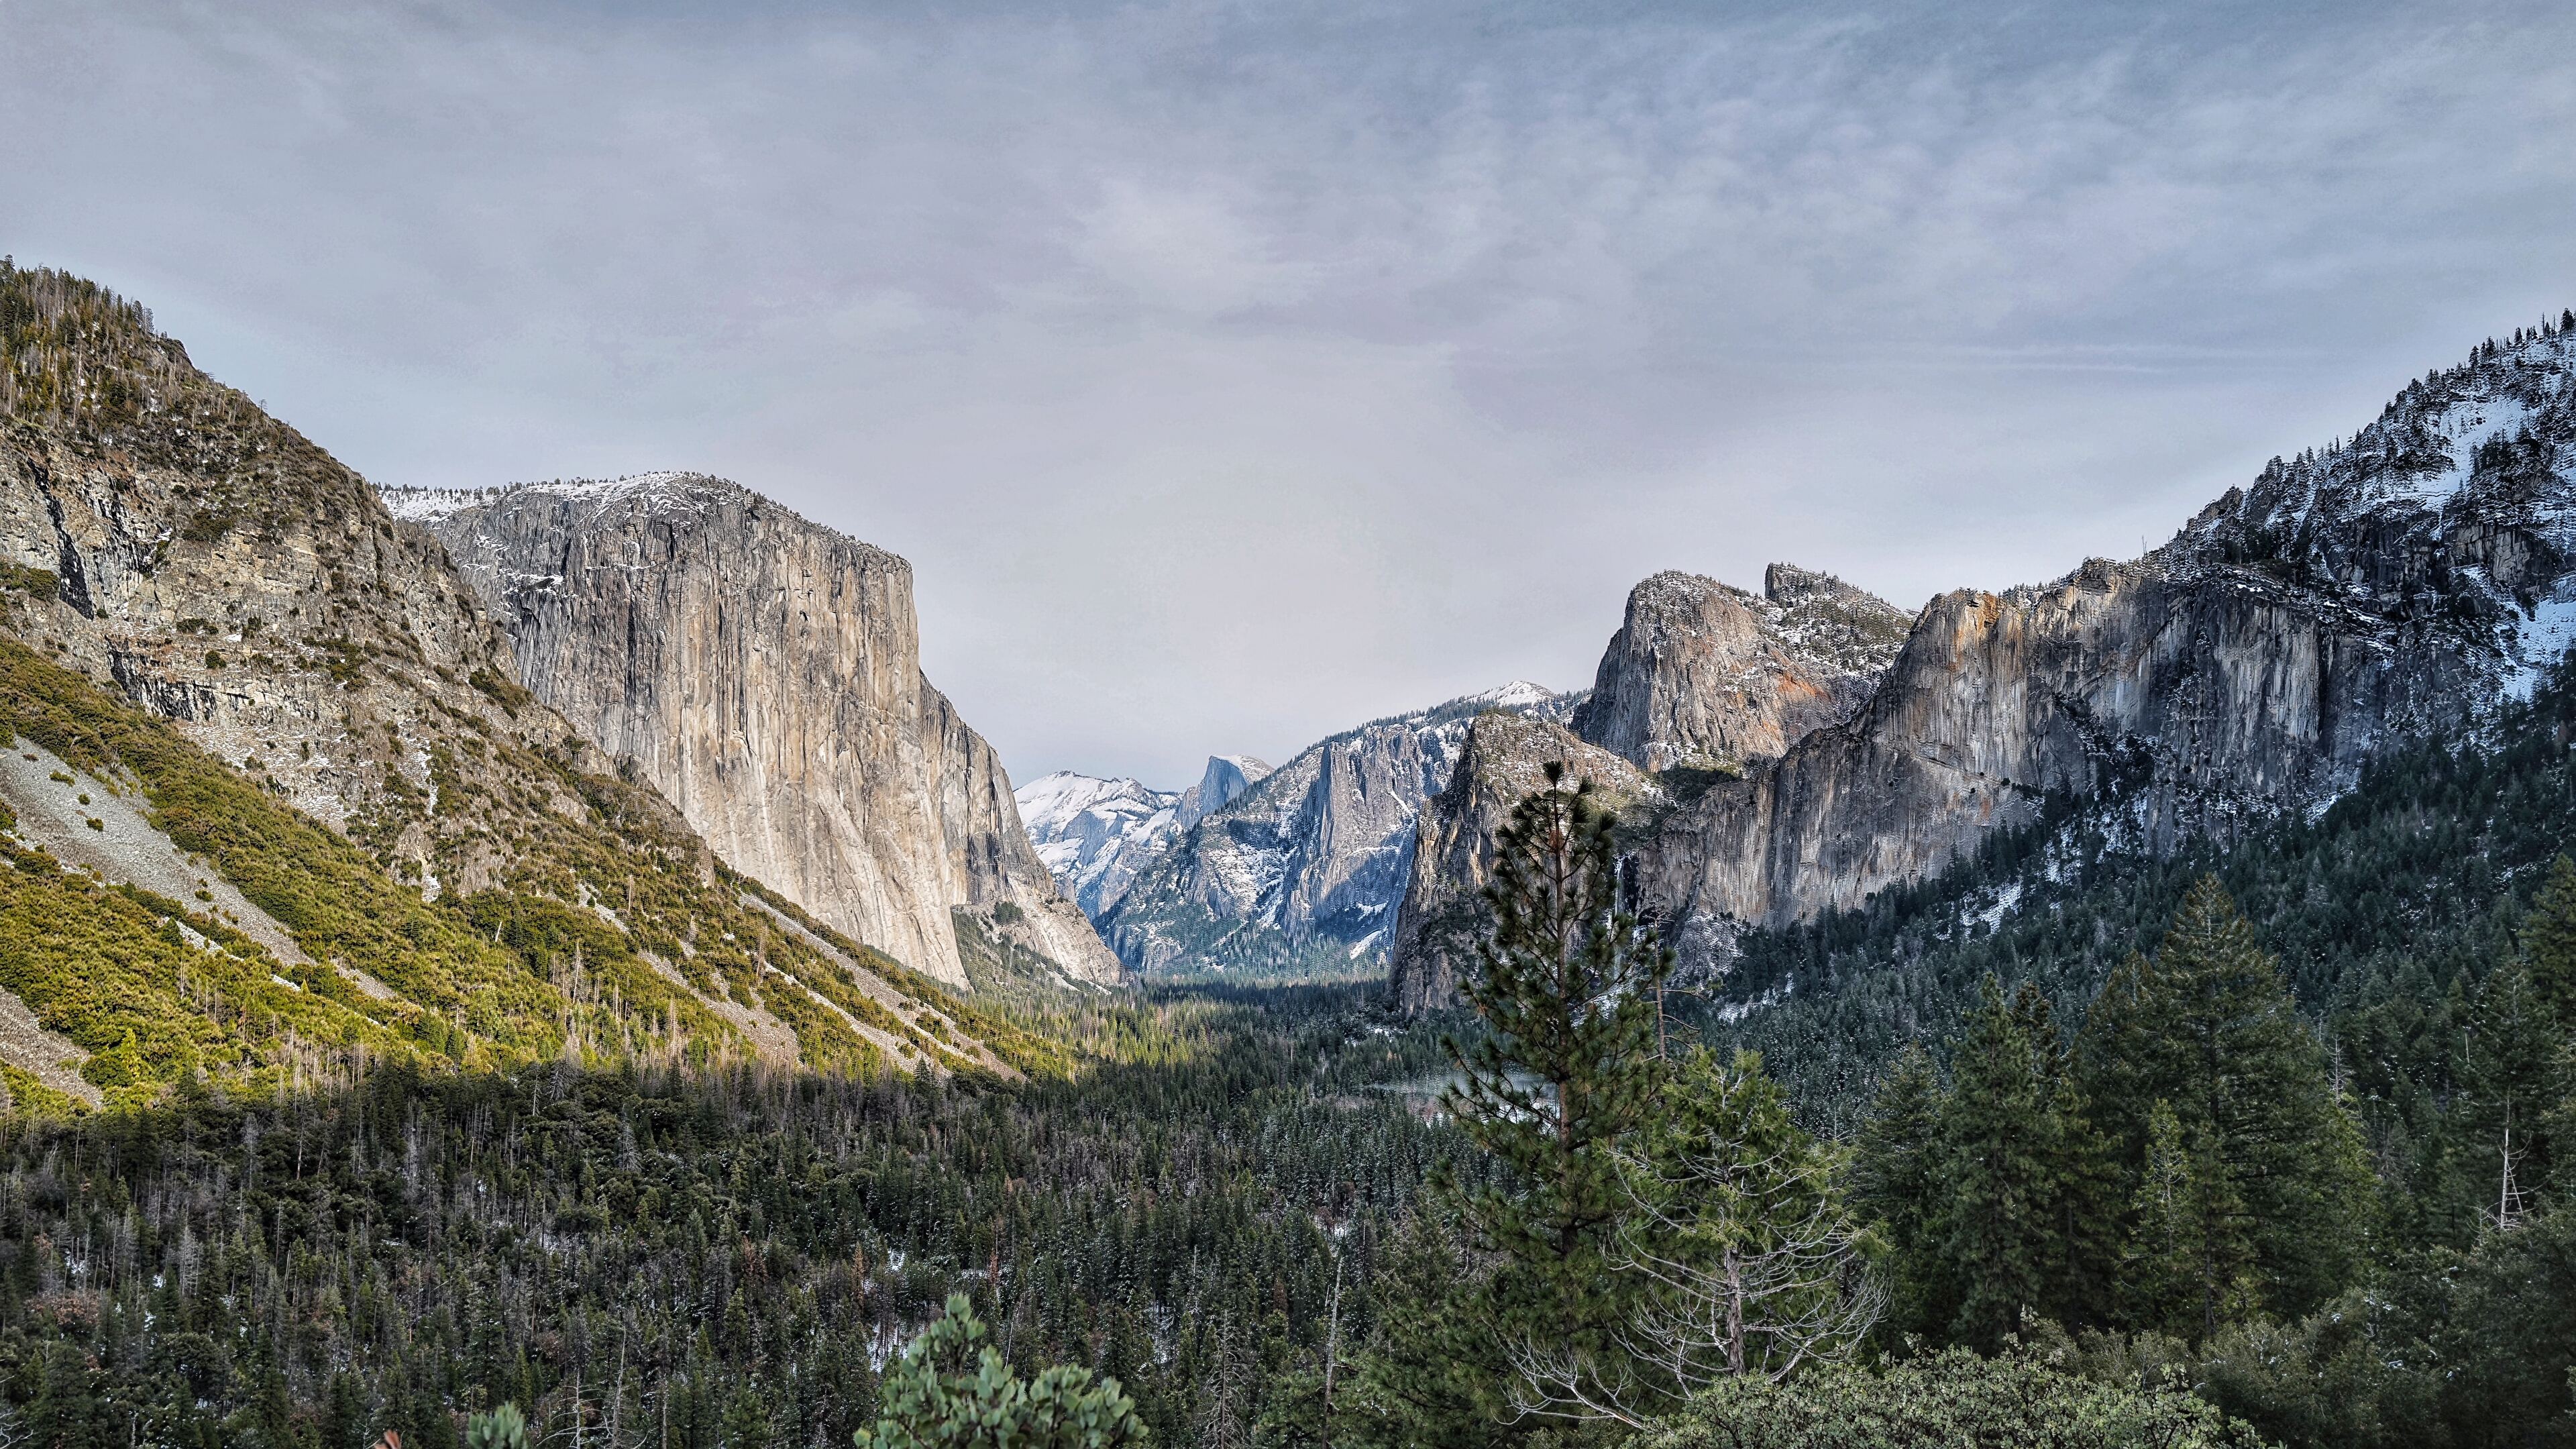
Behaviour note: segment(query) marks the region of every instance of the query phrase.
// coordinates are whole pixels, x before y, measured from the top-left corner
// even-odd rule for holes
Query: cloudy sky
[[[1757,586],[1767,559],[1832,569],[1911,608],[1941,589],[2044,580],[2091,554],[2132,555],[2270,456],[2351,432],[2408,378],[2576,300],[2576,12],[2556,3],[1903,6],[1344,3],[379,5],[0,0],[0,250],[88,274],[146,302],[198,359],[379,481],[453,486],[682,466],[731,476],[915,563],[927,669],[1024,779],[1061,767],[1181,784],[1210,750],[1284,756],[1333,729],[1516,678],[1585,685],[1632,582],[1672,566]]]

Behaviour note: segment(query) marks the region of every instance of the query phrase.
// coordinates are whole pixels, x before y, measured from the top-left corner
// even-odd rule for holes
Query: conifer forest
[[[1547,881],[1605,890],[1583,867],[1608,836],[1571,788],[1539,796],[1508,842],[1497,966],[1457,1014],[1410,1025],[1366,987],[1170,991],[1022,1013],[1083,1047],[1083,1067],[1060,1078],[837,1081],[768,1070],[589,1069],[554,1063],[469,1075],[389,1067],[347,1086],[248,1097],[192,1084],[153,1109],[10,1120],[0,1181],[11,1442],[109,1444],[452,1445],[473,1413],[512,1403],[545,1441],[630,1445],[840,1444],[874,1423],[904,1344],[957,1293],[1013,1371],[1072,1364],[1118,1383],[1150,1443],[1911,1443],[2042,1400],[2099,1429],[2062,1443],[2547,1444],[2567,1435],[2576,1325],[2570,1028],[2576,1017],[2576,872],[2559,849],[2576,797],[2565,750],[2576,692],[2549,688],[2488,746],[2435,742],[2391,760],[2327,814],[2167,863],[2066,841],[2044,930],[1964,927],[1954,906],[2039,859],[2005,840],[1934,889],[1750,946],[1757,969],[1840,973],[1830,1000],[1735,1019],[1677,992],[1659,1023],[1649,987],[1667,970],[1649,929],[1620,916],[1564,993],[1547,942],[1607,899],[1549,899]],[[1551,1083],[1585,1104],[1559,1138]]]

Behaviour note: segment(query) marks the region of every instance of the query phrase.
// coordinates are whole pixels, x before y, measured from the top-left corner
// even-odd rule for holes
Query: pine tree
[[[2459,1180],[2457,1191],[2475,1206],[2477,1218],[2499,1227],[2517,1226],[2538,1204],[2541,1192],[2553,1176],[2555,1111],[2569,1094],[2566,1034],[2543,1004],[2530,972],[2520,963],[2507,963],[2483,980],[2468,1003],[2458,1066],[2463,1099],[2452,1120],[2452,1138]]]
[[[1763,1071],[1758,1053],[1737,1052],[1730,1062],[1701,1047],[1674,1066],[1665,1110],[1640,1134],[1641,1144],[1628,1155],[1633,1206],[1612,1251],[1613,1267],[1639,1285],[1619,1342],[1655,1368],[1661,1381],[1688,1393],[1725,1379],[1781,1377],[1850,1356],[1883,1310],[1886,1296],[1862,1255],[1862,1231],[1841,1190],[1837,1155],[1795,1123],[1782,1088]]]
[[[1379,1328],[1343,1388],[1344,1400],[1330,1424],[1336,1444],[1352,1449],[1482,1449],[1501,1440],[1495,1421],[1499,1377],[1507,1371],[1484,1327],[1484,1276],[1445,1223],[1432,1214],[1416,1214],[1409,1220],[1380,1265],[1378,1290],[1383,1303]]]
[[[951,1295],[944,1314],[912,1342],[885,1374],[879,1422],[853,1436],[857,1449],[1110,1449],[1142,1442],[1143,1429],[1117,1380],[1094,1381],[1089,1369],[1058,1365],[1025,1381],[1005,1363],[963,1295]]]
[[[2520,942],[2533,987],[2542,1006],[2553,1015],[2562,1029],[2576,1029],[2576,863],[2563,853],[2556,858],[2520,929]]]
[[[1855,1210],[1874,1223],[1889,1248],[1890,1326],[1902,1333],[1930,1333],[1945,1327],[1955,1306],[1937,1298],[1943,1280],[1943,1245],[1934,1231],[1941,1218],[1940,1131],[1942,1089],[1933,1061],[1920,1044],[1912,1044],[1903,1053],[1879,1089],[1853,1145],[1851,1196]]]
[[[2373,1183],[2361,1155],[2358,1126],[2332,1089],[2324,1051],[2302,1023],[2277,968],[2220,884],[2210,876],[2190,889],[2153,960],[2132,954],[2096,997],[2078,1050],[2083,1086],[2134,1202],[2147,1166],[2154,1107],[2168,1103],[2187,1141],[2205,1144],[2208,1160],[2241,1200],[2238,1225],[2253,1253],[2253,1296],[2222,1295],[2234,1312],[2260,1308],[2289,1316],[2306,1312],[2346,1284],[2358,1263]]]
[[[2067,1297],[2070,1169],[2081,1120],[2068,1116],[2071,1099],[2062,1091],[2063,1051],[2045,999],[2027,983],[2009,999],[1996,979],[1988,977],[1954,1060],[1954,1081],[1941,1112],[1941,1210],[1936,1233],[1951,1282],[1944,1297],[1953,1305],[1948,1329],[1957,1339],[1992,1353],[2028,1316],[2054,1316]]]
[[[2206,1338],[2223,1322],[2240,1317],[2251,1307],[2253,1255],[2241,1199],[2228,1180],[2225,1166],[2206,1137],[2189,1135],[2169,1102],[2159,1101],[2150,1110],[2146,1156],[2134,1203],[2136,1226],[2123,1262],[2122,1289],[2130,1321],[2141,1327],[2191,1338]]]
[[[1549,764],[1547,787],[1522,800],[1498,837],[1494,879],[1486,894],[1494,925],[1462,990],[1485,1030],[1470,1046],[1450,1042],[1461,1080],[1443,1099],[1466,1137],[1503,1167],[1500,1181],[1453,1196],[1480,1249],[1501,1259],[1483,1301],[1490,1330],[1515,1367],[1507,1390],[1520,1413],[1576,1418],[1607,1417],[1636,1394],[1636,1363],[1615,1343],[1624,1297],[1604,1255],[1628,1201],[1616,1147],[1650,1112],[1663,1071],[1657,1051],[1657,996],[1673,960],[1655,936],[1618,908],[1612,818],[1586,781],[1566,789],[1562,764]]]

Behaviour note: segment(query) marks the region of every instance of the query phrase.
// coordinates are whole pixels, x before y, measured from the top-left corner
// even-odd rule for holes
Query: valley
[[[448,491],[375,486],[195,364],[140,306],[78,277],[0,265],[0,1090],[0,1442],[312,1445],[453,1445],[468,1417],[511,1403],[553,1437],[623,1445],[841,1444],[876,1423],[909,1344],[964,1295],[1014,1373],[1070,1364],[1119,1384],[1154,1443],[1685,1443],[1744,1373],[1638,1350],[1641,1316],[1551,1368],[1539,1337],[1480,1347],[1458,1336],[1670,1303],[1573,1289],[1705,1244],[1656,1235],[1726,1193],[1656,1196],[1698,1139],[1773,1143],[1811,1222],[1842,1221],[1830,1355],[1864,1377],[1953,1348],[2008,1369],[2045,1342],[2052,1384],[2282,1443],[2547,1443],[2576,1354],[2564,1269],[2576,1094],[2576,775],[2576,313],[2489,342],[2406,387],[2351,437],[2276,460],[2139,557],[1906,609],[1824,572],[1775,562],[1757,591],[1677,570],[1635,584],[1586,690],[1517,682],[1344,729],[1273,765],[1225,752],[1183,790],[1062,771],[1022,781],[924,674],[911,564],[729,481],[686,471]],[[2184,979],[2232,992],[2228,1059],[2172,1066]],[[2296,1131],[2172,1088],[2243,1069],[2305,1106]],[[1568,1168],[1529,1124],[1597,1090],[1599,1152]],[[2003,1236],[1984,1165],[2006,1150],[2052,1208]],[[1499,1225],[1574,1181],[1545,1264]]]

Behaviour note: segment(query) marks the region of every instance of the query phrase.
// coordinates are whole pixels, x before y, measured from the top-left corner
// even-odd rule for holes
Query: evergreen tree
[[[1026,1382],[1006,1364],[963,1295],[950,1296],[944,1316],[915,1338],[885,1376],[880,1421],[854,1433],[856,1449],[1113,1449],[1142,1442],[1143,1428],[1116,1380],[1094,1383],[1088,1369],[1053,1366]]]
[[[1638,1285],[1618,1342],[1656,1370],[1655,1381],[1688,1392],[1727,1378],[1780,1378],[1851,1355],[1884,1308],[1885,1293],[1863,1257],[1861,1228],[1843,1196],[1838,1156],[1795,1123],[1782,1088],[1763,1072],[1759,1055],[1741,1051],[1727,1062],[1701,1047],[1676,1064],[1664,1110],[1637,1135],[1643,1140],[1628,1156],[1632,1207],[1612,1250],[1613,1267]]]
[[[1891,1299],[1888,1323],[1900,1333],[1931,1333],[1945,1329],[1956,1305],[1941,1300],[1946,1246],[1935,1231],[1942,1220],[1940,1138],[1942,1088],[1930,1054],[1916,1043],[1905,1050],[1880,1088],[1854,1143],[1851,1196],[1855,1210],[1874,1223],[1887,1244]]]
[[[1961,1340],[1991,1353],[2030,1316],[2056,1316],[2069,1295],[2071,1248],[2066,1233],[2083,1125],[2063,1084],[2063,1050],[2045,999],[2027,982],[2010,999],[1990,976],[1954,1060],[1954,1081],[1941,1113],[1941,1213],[1935,1231],[1949,1275],[1950,1332]]]
[[[2553,1175],[2556,1110],[2568,1095],[2566,1033],[2544,1004],[2529,972],[2521,963],[2509,963],[2491,973],[2469,1000],[2457,1071],[2464,1096],[2452,1118],[2452,1139],[2459,1177],[2456,1191],[2474,1206],[2478,1218],[2501,1227],[2515,1226],[2533,1210]]]
[[[2205,877],[2189,891],[2153,960],[2132,954],[2097,995],[2078,1049],[2084,1087],[2135,1202],[2146,1172],[2155,1106],[2168,1103],[2214,1202],[2233,1200],[2232,1219],[2216,1241],[2241,1233],[2253,1256],[2252,1294],[2243,1296],[2212,1278],[2202,1282],[2205,1300],[2296,1315],[2320,1304],[2348,1281],[2358,1265],[2372,1188],[2356,1124],[2331,1087],[2324,1051],[2301,1022],[2275,964],[2214,877]]]
[[[1384,1306],[1378,1331],[1358,1359],[1334,1416],[1314,1415],[1342,1449],[1478,1449],[1496,1442],[1496,1386],[1507,1369],[1486,1329],[1482,1307],[1487,1267],[1472,1260],[1446,1223],[1426,1213],[1410,1220],[1379,1271]]]
[[[2169,1103],[2159,1100],[2150,1110],[2146,1156],[2134,1201],[2135,1227],[2123,1265],[2123,1294],[2130,1321],[2141,1327],[2198,1339],[2214,1333],[2222,1322],[2242,1317],[2251,1306],[2253,1257],[2243,1206],[2206,1134],[2189,1134]]]
[[[1663,1072],[1657,1049],[1657,998],[1673,961],[1656,937],[1618,907],[1611,818],[1587,780],[1567,789],[1562,764],[1548,764],[1547,787],[1522,800],[1497,838],[1493,882],[1485,894],[1494,923],[1462,991],[1485,1028],[1471,1045],[1450,1044],[1461,1079],[1444,1100],[1463,1133],[1503,1169],[1495,1182],[1452,1195],[1480,1250],[1500,1260],[1481,1302],[1487,1327],[1513,1367],[1504,1392],[1514,1414],[1578,1418],[1610,1417],[1639,1394],[1638,1365],[1616,1343],[1626,1295],[1605,1254],[1628,1200],[1616,1146],[1649,1115]]]
[[[2556,858],[2520,929],[2523,956],[2538,1000],[2563,1029],[2576,1029],[2576,862],[2563,852]]]

